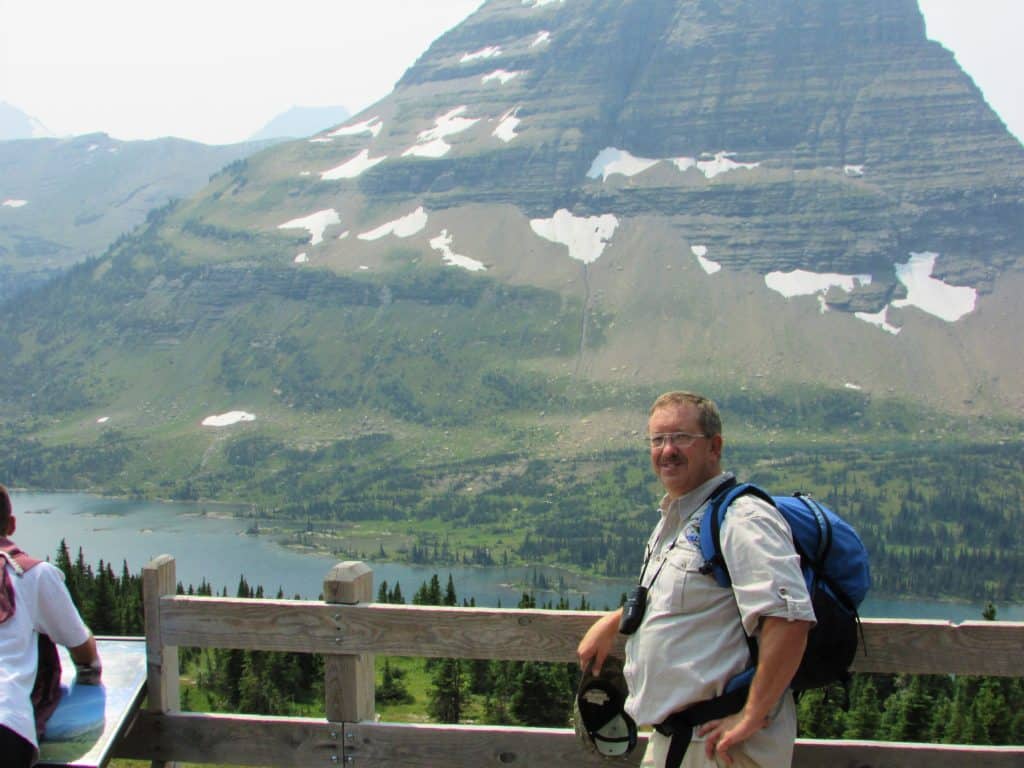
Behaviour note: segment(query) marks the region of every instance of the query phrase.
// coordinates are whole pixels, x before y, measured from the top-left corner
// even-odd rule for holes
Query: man
[[[709,399],[687,392],[669,392],[656,399],[649,414],[648,433],[652,466],[666,493],[660,504],[661,518],[648,541],[640,584],[649,590],[642,620],[626,642],[625,677],[630,691],[624,708],[639,725],[655,725],[642,765],[669,768],[732,765],[748,768],[779,768],[790,765],[796,732],[795,704],[788,685],[800,663],[814,616],[788,524],[772,506],[748,494],[734,501],[720,531],[721,548],[733,582],[731,588],[719,587],[711,574],[703,574],[698,531],[706,500],[733,475],[721,471],[723,440],[718,409]],[[599,671],[614,643],[623,611],[619,608],[594,623],[577,647],[581,666]],[[726,683],[752,664],[748,635],[756,639],[758,663],[748,692],[735,693],[727,714],[715,711],[722,699],[712,703],[710,720],[701,716],[710,708],[702,703],[723,695]]]
[[[61,571],[49,563],[37,561],[21,552],[9,537],[15,532],[16,522],[7,488],[0,484],[0,754],[4,768],[29,768],[35,761],[38,748],[37,724],[33,701],[33,690],[38,671],[45,672],[54,668],[40,661],[42,648],[43,659],[55,650],[51,642],[40,638],[42,634],[67,647],[78,670],[77,683],[99,683],[101,668],[95,640],[83,622],[68,593]],[[43,693],[47,695],[58,681],[43,679]],[[50,696],[48,702],[51,712],[57,698]]]

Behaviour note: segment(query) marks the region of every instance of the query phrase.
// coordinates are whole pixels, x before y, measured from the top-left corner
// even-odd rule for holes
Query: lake
[[[54,557],[62,538],[69,544],[73,560],[81,547],[86,561],[94,567],[102,558],[119,574],[124,561],[134,574],[153,557],[162,554],[174,555],[179,583],[197,585],[204,579],[218,592],[224,587],[233,596],[242,575],[252,585],[262,585],[267,596],[273,597],[280,588],[287,597],[318,598],[324,577],[338,558],[283,548],[269,536],[247,535],[248,521],[230,516],[243,507],[205,503],[163,502],[103,498],[81,493],[11,492],[18,527],[14,538],[23,549],[37,557]],[[619,604],[620,595],[631,587],[631,580],[585,577],[546,567],[471,567],[423,566],[368,561],[374,572],[375,590],[383,580],[392,587],[398,582],[407,601],[436,572],[444,586],[451,573],[459,600],[474,598],[477,605],[514,607],[538,573],[555,585],[564,580],[570,605],[576,608],[583,593],[595,609]],[[955,622],[980,619],[983,603],[868,598],[862,607],[861,616],[951,620]],[[999,620],[1024,621],[1024,605],[997,605]],[[558,592],[533,591],[539,603],[558,600]]]

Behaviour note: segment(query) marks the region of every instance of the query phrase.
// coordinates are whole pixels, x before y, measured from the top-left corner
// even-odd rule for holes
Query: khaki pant
[[[792,749],[796,733],[795,705],[791,694],[787,691],[771,724],[736,747],[730,749],[729,754],[733,761],[732,768],[790,768],[792,760]],[[649,738],[647,747],[640,768],[663,768],[671,739],[653,730]],[[707,759],[704,752],[705,744],[704,739],[694,738],[687,749],[681,768],[726,768],[726,763],[720,759]]]

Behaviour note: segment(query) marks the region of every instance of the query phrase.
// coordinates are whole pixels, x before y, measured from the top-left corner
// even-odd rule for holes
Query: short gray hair
[[[720,414],[717,406],[713,400],[698,394],[686,391],[670,391],[659,396],[650,408],[649,415],[653,415],[655,411],[661,408],[672,406],[692,405],[698,410],[698,424],[704,435],[711,437],[722,434],[722,423]]]

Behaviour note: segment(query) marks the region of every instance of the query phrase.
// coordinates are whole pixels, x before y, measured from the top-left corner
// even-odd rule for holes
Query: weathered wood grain
[[[318,719],[214,714],[183,713],[164,715],[142,712],[125,739],[116,749],[115,756],[132,759],[171,760],[193,763],[208,763],[261,766],[322,766],[341,765],[343,728]]]
[[[147,656],[147,705],[150,711],[160,713],[177,712],[180,708],[180,678],[177,645],[164,639],[160,611],[160,598],[174,595],[176,588],[176,569],[174,559],[169,555],[161,555],[143,567],[143,601]],[[174,763],[154,758],[150,768],[175,768]]]
[[[385,765],[395,768],[436,768],[443,766],[558,768],[565,766],[605,768],[611,763],[583,746],[571,730],[485,726],[414,725],[386,723],[335,724],[315,719],[201,714],[142,714],[126,740],[119,747],[115,756],[138,759],[161,759],[260,766]],[[797,740],[792,768],[1018,768],[1024,764],[1024,747],[978,747],[860,741]],[[614,761],[617,766],[638,766],[646,742],[643,735],[637,749],[628,758]]]
[[[593,612],[384,605],[380,604],[332,605],[315,601],[251,600],[178,596],[162,598],[160,605],[165,642],[188,645],[327,653],[398,655],[552,661],[574,661],[577,642],[599,614]],[[967,622],[957,625],[942,621],[890,619],[868,619],[863,622],[865,642],[855,661],[854,670],[864,672],[956,673],[1016,677],[1024,667],[1024,622]]]
[[[300,766],[323,764],[380,765],[415,768],[441,766],[604,766],[608,762],[583,747],[571,730],[475,726],[413,725],[373,722],[373,654],[562,662],[574,660],[578,639],[601,614],[592,612],[382,605],[372,603],[372,572],[362,563],[343,563],[333,569],[324,582],[325,601],[259,600],[175,596],[173,559],[163,555],[144,569],[147,645],[151,702],[117,752],[118,756],[150,759],[157,765],[169,761],[210,762],[249,765]],[[177,713],[177,650],[178,645],[326,654],[326,704],[330,720]],[[957,625],[942,621],[873,619],[864,621],[864,645],[853,664],[856,671],[1019,676],[1024,668],[1024,622],[968,622]],[[976,747],[858,741],[798,740],[793,764],[795,768],[1007,768],[1024,766],[1024,747]],[[638,765],[642,746],[619,765]]]
[[[896,742],[809,740],[799,739],[796,744],[792,768],[1021,768],[1024,764],[1024,747],[985,747]]]
[[[328,720],[354,722],[373,719],[375,710],[375,675],[373,654],[334,654],[325,655],[325,713]],[[350,605],[370,602],[373,597],[372,571],[362,562],[343,562],[333,567],[323,583],[325,601],[331,604],[345,604]],[[340,634],[343,630],[339,617],[335,619],[335,631]]]

